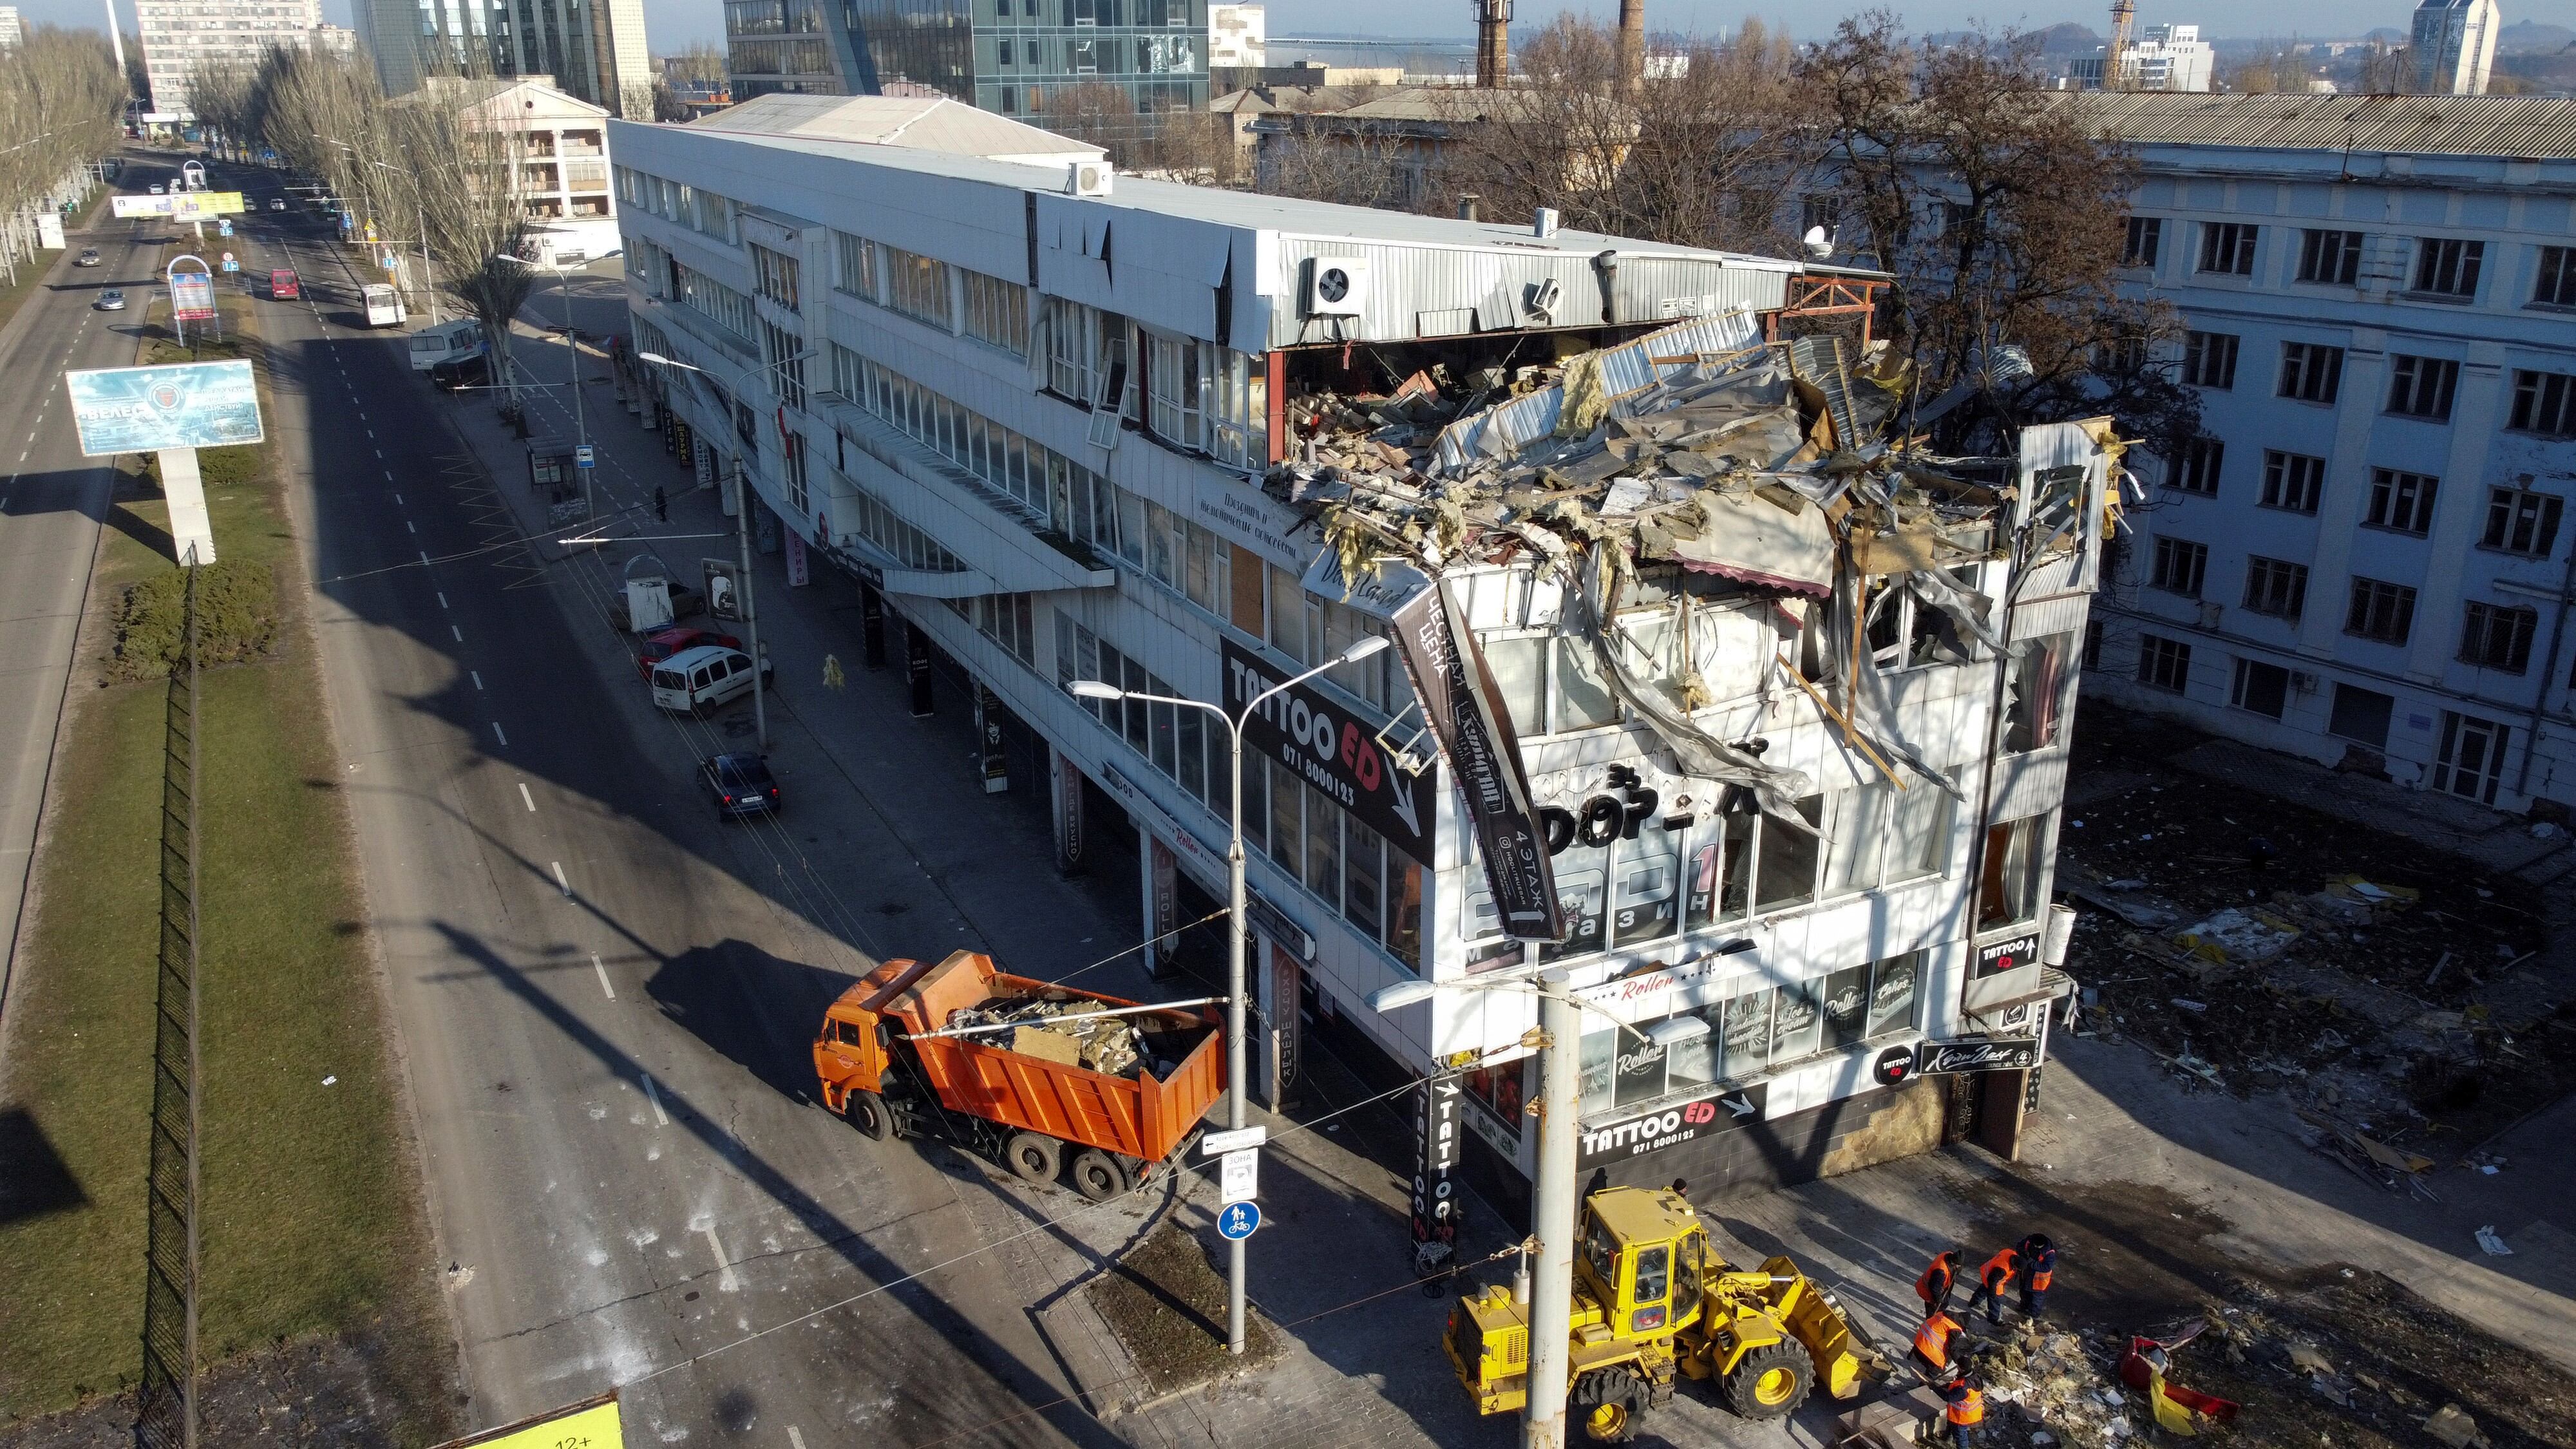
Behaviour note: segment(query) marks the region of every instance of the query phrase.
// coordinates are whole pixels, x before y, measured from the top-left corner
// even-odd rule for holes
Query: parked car
[[[706,788],[719,820],[773,811],[783,808],[780,790],[762,755],[753,752],[712,755],[702,760],[698,773],[699,782]]]
[[[99,252],[93,247],[82,251],[76,259],[75,265],[79,267],[95,267],[102,264],[102,259]]]
[[[281,198],[271,198],[268,204],[268,209],[272,212],[284,212],[288,209],[285,200]]]
[[[752,658],[738,650],[719,646],[702,646],[673,655],[655,668],[650,678],[654,704],[669,711],[696,714],[711,710],[753,690]],[[764,663],[761,669],[761,681],[765,686],[773,671]]]
[[[687,618],[706,611],[706,600],[699,589],[676,580],[666,580],[673,621]],[[625,591],[621,588],[613,591],[611,601],[612,612],[621,630],[633,632],[628,612]]]
[[[475,355],[438,362],[428,370],[432,385],[446,392],[489,386],[491,373],[488,355]]]
[[[300,279],[293,269],[273,269],[270,274],[270,294],[273,300],[291,300],[300,298]]]
[[[744,646],[739,638],[696,627],[673,627],[647,636],[638,651],[637,662],[640,677],[649,681],[654,665],[680,652],[705,645],[715,645],[738,650]]]
[[[93,304],[95,309],[113,311],[126,309],[127,305],[125,296],[121,290],[108,289],[101,292]]]

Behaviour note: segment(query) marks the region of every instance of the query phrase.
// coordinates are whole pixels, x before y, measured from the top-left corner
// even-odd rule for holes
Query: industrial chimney
[[[1622,83],[1633,90],[1642,83],[1645,49],[1644,0],[1621,0],[1618,37],[1618,64]]]
[[[1477,60],[1477,86],[1481,88],[1500,88],[1507,83],[1509,68],[1507,29],[1511,11],[1510,0],[1472,0],[1478,27]]]

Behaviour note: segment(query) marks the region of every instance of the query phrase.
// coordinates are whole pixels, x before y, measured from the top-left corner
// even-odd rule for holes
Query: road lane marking
[[[451,629],[455,642],[461,643],[462,639],[461,628],[452,624]]]
[[[485,688],[479,676],[479,671],[468,670],[476,689],[481,692]]]
[[[507,740],[500,724],[496,721],[491,725],[501,745],[505,748],[507,747]]]
[[[668,1126],[668,1118],[660,1101],[653,1077],[649,1072],[639,1074],[656,1118],[657,1126]],[[720,1260],[723,1256],[720,1246],[717,1252]],[[604,969],[601,977],[605,980]]]
[[[520,782],[518,788],[529,813],[535,813],[536,809],[529,788],[524,782]]]
[[[729,1293],[739,1291],[740,1284],[723,1246],[712,1227],[699,1230],[709,1243],[719,1265],[719,1291]]]
[[[599,956],[593,952],[591,958],[604,993],[608,1000],[615,1001],[615,993],[609,976]]]
[[[393,497],[398,506],[405,506],[401,494],[396,492]],[[389,480],[393,477],[389,472],[387,475]]]
[[[805,1445],[798,1427],[792,1425],[787,1428],[791,1449],[806,1449]]]
[[[438,599],[443,610],[450,607],[444,596],[443,591],[434,591],[437,595]]]
[[[567,879],[559,861],[552,861],[550,865],[563,894],[568,898],[572,895]]]
[[[406,524],[407,532],[414,534],[417,532],[416,527],[411,521],[406,520]]]
[[[422,565],[427,565],[431,562],[425,551],[421,551],[419,555]]]

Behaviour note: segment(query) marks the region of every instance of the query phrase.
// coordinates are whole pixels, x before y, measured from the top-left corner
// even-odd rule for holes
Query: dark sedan
[[[709,756],[699,765],[699,781],[707,789],[719,819],[776,811],[783,807],[780,790],[762,755],[747,752]]]

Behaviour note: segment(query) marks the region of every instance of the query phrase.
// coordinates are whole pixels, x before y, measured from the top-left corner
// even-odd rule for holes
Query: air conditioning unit
[[[1105,160],[1076,162],[1069,165],[1066,186],[1067,194],[1085,197],[1109,197],[1112,193],[1115,173],[1114,166]]]
[[[2291,686],[2296,693],[2303,695],[2311,695],[2317,692],[2320,687],[2320,678],[2316,673],[2305,671],[2292,671],[2290,675]]]
[[[1364,258],[1318,257],[1309,260],[1305,296],[1305,313],[1309,316],[1357,316],[1363,313],[1368,299],[1369,263]]]

